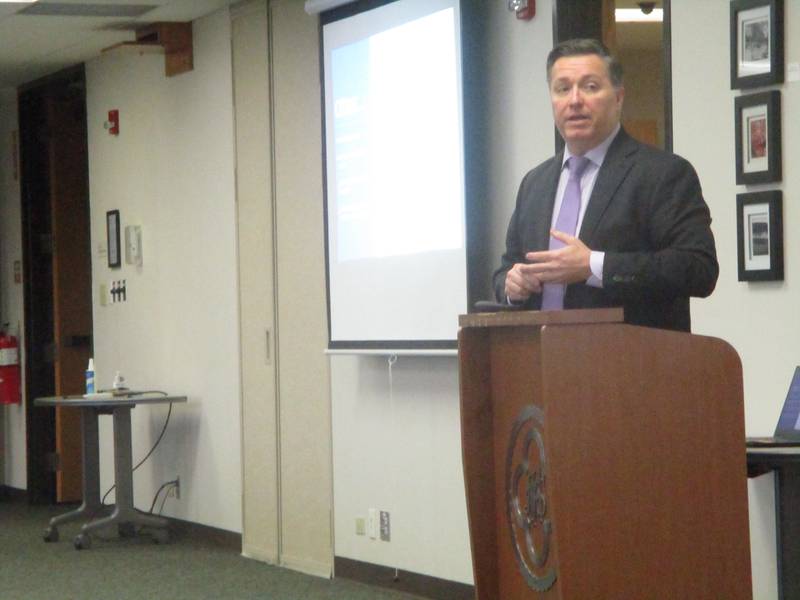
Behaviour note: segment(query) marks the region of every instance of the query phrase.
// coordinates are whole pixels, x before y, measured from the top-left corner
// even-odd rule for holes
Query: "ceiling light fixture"
[[[637,8],[633,8],[629,9],[615,9],[615,22],[663,22],[663,9],[659,8],[653,8],[650,12],[646,14],[641,10]]]

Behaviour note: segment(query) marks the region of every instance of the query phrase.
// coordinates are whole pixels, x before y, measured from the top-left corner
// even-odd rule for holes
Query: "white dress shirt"
[[[620,126],[618,123],[611,134],[598,146],[586,152],[584,156],[589,159],[589,163],[583,172],[580,180],[581,194],[581,201],[576,228],[576,236],[580,230],[599,170],[603,163],[609,147],[620,130]],[[563,168],[566,162],[573,154],[565,146],[560,178],[557,188],[551,224],[551,229],[555,227],[565,192],[569,174],[568,169]],[[590,257],[590,266],[591,274],[586,283],[594,287],[602,287],[602,280],[604,257],[604,252],[592,251]]]

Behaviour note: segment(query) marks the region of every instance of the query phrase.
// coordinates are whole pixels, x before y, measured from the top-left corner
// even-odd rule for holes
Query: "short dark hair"
[[[623,70],[622,66],[603,44],[595,39],[586,38],[584,39],[572,39],[564,41],[556,45],[549,53],[547,59],[547,78],[550,83],[552,67],[557,60],[564,57],[586,55],[596,55],[602,58],[606,64],[612,85],[616,88],[622,87],[623,83]]]

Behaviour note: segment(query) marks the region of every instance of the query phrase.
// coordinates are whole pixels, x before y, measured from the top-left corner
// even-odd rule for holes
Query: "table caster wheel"
[[[59,535],[58,528],[54,526],[50,526],[45,529],[44,533],[43,538],[45,542],[57,542],[59,539]]]
[[[121,538],[131,538],[136,536],[136,526],[132,523],[124,523],[118,525],[118,533]]]
[[[91,545],[90,539],[88,535],[82,533],[77,535],[74,539],[74,546],[76,550],[88,549]]]

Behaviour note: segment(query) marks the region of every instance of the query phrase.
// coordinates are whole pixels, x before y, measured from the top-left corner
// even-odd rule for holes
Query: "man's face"
[[[600,144],[612,131],[619,122],[624,95],[624,88],[615,89],[612,85],[606,64],[600,56],[592,54],[561,57],[552,66],[550,76],[550,94],[556,126],[572,153],[581,155]]]

